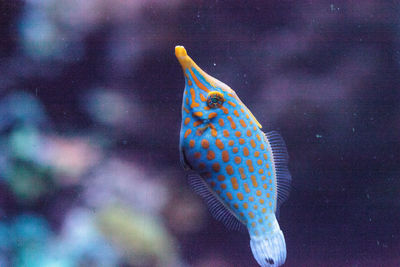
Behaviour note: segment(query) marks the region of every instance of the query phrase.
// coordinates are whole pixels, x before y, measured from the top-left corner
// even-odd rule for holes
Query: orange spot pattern
[[[219,181],[224,181],[225,180],[225,176],[223,175],[218,175],[217,178]]]
[[[184,121],[185,126],[186,125],[190,122],[190,118],[188,116]]]
[[[213,112],[209,114],[208,118],[211,119],[215,118],[217,115],[217,113]]]
[[[257,184],[256,176],[252,175],[251,174],[251,178],[253,187],[258,187],[258,182]]]
[[[192,84],[192,83],[187,74],[185,72],[184,74],[186,78],[186,80],[189,86],[193,85]]]
[[[193,123],[194,128],[195,127],[196,127],[202,124],[202,121],[200,120],[196,121]]]
[[[191,134],[192,130],[191,129],[187,129],[184,135],[184,138],[187,138],[188,135]]]
[[[237,190],[239,187],[239,185],[236,178],[234,177],[232,177],[231,180],[231,182],[233,189]]]
[[[195,141],[194,140],[190,140],[189,143],[189,145],[192,149],[194,147],[195,143]]]
[[[226,170],[229,175],[233,175],[234,171],[232,166],[231,165],[227,165],[226,168]]]
[[[251,146],[254,148],[256,147],[256,143],[255,142],[252,138],[250,141]]]
[[[246,163],[250,172],[254,172],[254,168],[252,162],[253,161],[249,159],[245,161],[247,162]]]
[[[230,133],[229,135],[229,131],[225,130],[223,130],[223,133],[224,137],[229,137]]]
[[[215,154],[214,151],[210,150],[207,152],[207,156],[206,156],[208,160],[213,160],[215,158]]]
[[[216,139],[216,145],[219,149],[223,150],[221,149],[224,149],[224,145],[222,141],[220,139]]]
[[[228,109],[223,106],[221,106],[220,109],[223,110],[224,114],[228,114],[229,113]]]
[[[217,135],[218,135],[216,130],[214,126],[210,123],[211,129],[211,134],[213,137],[217,137]]]
[[[236,125],[232,118],[232,117],[229,116],[227,117],[231,125],[231,127],[234,131],[236,129]]]
[[[238,167],[238,170],[240,174],[242,179],[246,179],[246,174],[245,176],[244,170],[241,166],[239,169]]]
[[[189,70],[191,75],[197,86],[198,87],[203,90],[207,92],[209,92],[209,89],[202,84],[194,74],[192,70],[190,68]]]
[[[244,183],[243,185],[246,193],[250,193],[250,189],[247,183]]]
[[[220,165],[217,163],[213,163],[212,168],[215,172],[219,172],[220,170]]]
[[[236,107],[236,104],[230,101],[228,101],[226,102],[232,106],[232,107]]]
[[[234,162],[237,164],[240,164],[242,160],[241,161],[241,157],[237,156],[234,158]]]
[[[229,155],[228,151],[224,150],[223,152],[222,150],[222,159],[224,162],[228,162],[229,160]]]
[[[204,102],[206,102],[206,99],[202,93],[199,93],[201,101]]]
[[[249,156],[249,151],[247,147],[244,147],[243,150],[244,157],[245,155],[246,157]]]
[[[203,113],[201,112],[195,112],[194,111],[193,116],[200,117],[204,116],[203,115]]]
[[[204,139],[201,141],[201,145],[204,149],[208,149],[209,147],[209,141],[205,139]]]
[[[197,104],[195,97],[196,99],[195,94],[195,92],[193,88],[190,89],[191,98],[192,102],[190,106],[192,108],[198,107],[200,106],[198,102]]]

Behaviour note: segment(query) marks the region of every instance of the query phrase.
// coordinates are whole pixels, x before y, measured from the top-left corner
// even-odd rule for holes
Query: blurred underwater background
[[[178,148],[184,78],[174,54],[174,45],[184,45],[190,55],[204,70],[232,87],[261,123],[264,131],[278,130],[285,139],[290,157],[289,167],[293,177],[293,187],[289,199],[281,208],[280,225],[285,235],[288,253],[286,266],[400,266],[400,5],[395,1],[331,1],[319,0],[293,1],[107,0],[2,0],[0,7],[0,266],[58,267],[81,266],[178,266],[209,267],[258,266],[250,251],[248,234],[229,231],[211,216],[202,200],[189,188],[179,162]]]

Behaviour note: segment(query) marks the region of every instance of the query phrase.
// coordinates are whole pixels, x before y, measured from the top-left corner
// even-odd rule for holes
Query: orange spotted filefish
[[[185,80],[182,108],[182,122],[180,136],[180,156],[182,165],[187,172],[189,181],[195,191],[205,199],[213,216],[224,223],[231,229],[247,228],[250,236],[250,244],[254,257],[260,266],[280,266],[286,261],[286,246],[284,237],[277,220],[278,208],[285,201],[289,194],[290,176],[287,165],[288,157],[283,139],[275,132],[263,133],[259,122],[229,86],[212,77],[199,68],[188,55],[184,47],[176,45],[175,54],[183,69]]]

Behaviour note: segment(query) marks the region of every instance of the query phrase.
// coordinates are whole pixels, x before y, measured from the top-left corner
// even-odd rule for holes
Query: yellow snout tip
[[[175,49],[175,54],[177,58],[183,69],[184,70],[191,67],[195,66],[195,64],[191,58],[187,55],[187,53],[186,49],[182,46],[176,46]]]
[[[179,46],[179,45],[175,47],[175,54],[178,59],[182,57],[188,56],[187,55],[186,49],[182,46]]]

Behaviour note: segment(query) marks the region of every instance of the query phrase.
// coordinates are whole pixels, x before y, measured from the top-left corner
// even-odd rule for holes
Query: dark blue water
[[[400,136],[400,71],[399,58],[400,44],[399,5],[375,0],[359,1],[181,1],[99,1],[28,1],[1,1],[0,9],[0,266],[77,266],[245,266],[257,266],[252,256],[247,234],[228,231],[210,216],[203,202],[189,189],[179,162],[178,148],[184,78],[174,54],[175,45],[184,45],[190,55],[205,71],[231,86],[267,131],[277,130],[285,139],[290,157],[289,168],[293,177],[291,195],[282,207],[279,222],[285,235],[288,253],[286,266],[398,266],[400,262]]]

